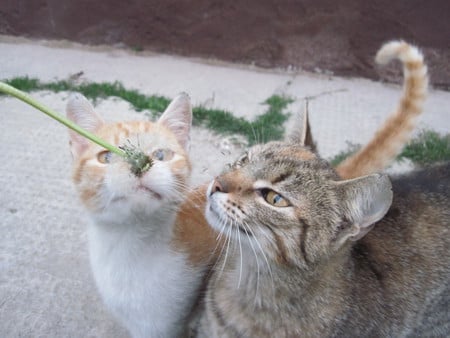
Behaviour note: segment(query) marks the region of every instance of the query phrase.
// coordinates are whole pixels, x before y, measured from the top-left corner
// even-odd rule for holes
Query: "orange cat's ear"
[[[90,102],[82,95],[78,93],[72,93],[70,96],[66,106],[66,113],[68,118],[83,128],[90,132],[94,132],[104,123],[100,116],[95,112]],[[78,157],[87,147],[90,141],[84,137],[69,129],[70,142],[72,154],[74,157]]]
[[[349,240],[355,241],[360,239],[368,233],[376,222],[380,220],[387,212],[391,206],[393,195],[391,183],[387,175],[375,174],[350,180],[335,182],[339,194],[339,198],[344,202],[344,211],[345,224],[341,224],[338,230],[336,238],[336,245],[339,247]]]
[[[295,121],[294,126],[295,129],[290,133],[289,138],[291,141],[296,143],[302,146],[310,148],[314,152],[316,152],[316,145],[313,139],[309,122],[308,100],[306,100],[305,103],[303,114]]]
[[[185,93],[182,93],[175,98],[169,105],[163,114],[157,122],[164,125],[173,132],[179,142],[186,151],[189,147],[190,135],[190,131],[192,123],[192,109],[189,96]]]

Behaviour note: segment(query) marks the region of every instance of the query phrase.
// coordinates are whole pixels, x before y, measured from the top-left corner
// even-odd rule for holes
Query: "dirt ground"
[[[423,49],[428,60],[432,82],[434,86],[450,90],[450,0],[403,0],[399,1],[383,0],[366,1],[362,0],[299,0],[295,1],[257,0],[235,1],[188,0],[184,1],[170,0],[136,0],[129,2],[118,0],[101,1],[41,0],[28,1],[24,0],[10,1],[0,0],[0,34],[17,35],[35,38],[66,39],[91,44],[104,44],[121,45],[138,50],[147,49],[165,53],[204,57],[268,67],[292,68],[339,75],[360,76],[378,79],[381,71],[373,65],[373,56],[383,41],[395,38],[402,38],[418,45]],[[397,77],[397,66],[383,71],[382,78],[392,80]]]

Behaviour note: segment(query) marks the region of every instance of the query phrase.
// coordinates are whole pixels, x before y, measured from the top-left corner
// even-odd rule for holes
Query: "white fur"
[[[166,162],[156,161],[148,173],[139,178],[124,171],[121,162],[111,164],[101,191],[102,208],[90,214],[93,220],[88,229],[91,265],[96,284],[105,304],[134,337],[178,337],[182,333],[192,306],[195,302],[197,291],[203,276],[202,269],[190,265],[185,254],[174,250],[171,245],[176,214],[173,204],[181,199],[181,194],[173,189],[175,180]],[[160,195],[160,199],[136,188],[142,184]]]
[[[399,40],[394,40],[396,41],[391,41],[383,45],[381,49],[377,53],[375,59],[377,63],[382,64],[386,64],[392,60],[392,59],[397,58],[403,62],[401,63],[412,62],[423,62],[423,56],[417,47],[410,45],[403,41]]]
[[[131,224],[118,224],[113,219],[93,222],[88,229],[91,265],[98,289],[106,305],[130,332],[133,337],[176,337],[180,335],[183,329],[184,319],[188,314],[193,303],[200,280],[201,270],[196,270],[189,265],[184,255],[173,251],[170,246],[170,241],[174,217],[168,217],[165,221],[161,221],[162,215],[155,214],[153,218],[144,217],[145,221],[141,221],[136,216],[136,222]]]
[[[182,334],[203,278],[203,267],[194,267],[188,260],[187,254],[173,247],[172,243],[175,218],[178,206],[185,196],[184,181],[178,183],[177,174],[188,179],[190,170],[188,165],[172,173],[170,163],[181,159],[180,153],[176,153],[172,159],[162,160],[154,159],[153,164],[145,174],[138,176],[131,173],[128,164],[120,158],[113,155],[108,163],[99,162],[95,156],[86,162],[86,168],[104,169],[104,177],[100,180],[93,180],[86,178],[76,185],[80,192],[87,191],[93,183],[97,194],[89,199],[87,206],[91,214],[92,221],[88,228],[91,266],[98,289],[106,305],[135,338],[152,337],[177,337]],[[184,94],[176,98],[166,110],[157,125],[151,133],[146,133],[142,130],[126,137],[127,141],[138,146],[150,155],[157,149],[179,149],[187,144],[192,117],[192,113],[188,96]],[[67,116],[93,133],[103,122],[83,95],[76,94],[70,97],[67,107]],[[70,133],[75,158],[83,153],[89,143],[77,134]],[[167,136],[167,127],[172,131],[176,139]],[[126,140],[121,140],[118,144],[123,144]]]

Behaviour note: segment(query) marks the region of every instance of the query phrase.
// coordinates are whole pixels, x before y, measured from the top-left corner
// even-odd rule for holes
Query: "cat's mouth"
[[[158,193],[148,187],[144,185],[140,184],[136,189],[137,192],[143,192],[149,194],[155,198],[159,200],[162,200],[162,196]]]
[[[214,204],[210,203],[208,209],[209,207],[209,210],[215,217],[219,224],[226,224],[231,227],[233,228],[237,228],[240,232],[250,237],[253,237],[253,233],[243,227],[238,223],[234,220],[232,219],[230,223],[227,219],[227,221],[224,220],[224,215],[219,211],[215,209]]]
[[[162,196],[158,193],[147,187],[141,184],[134,189],[135,194],[136,193],[143,193],[149,195],[154,198],[160,200],[162,200]],[[111,200],[113,201],[114,203],[124,201],[128,199],[127,196],[123,195],[119,195],[121,196],[117,196]]]

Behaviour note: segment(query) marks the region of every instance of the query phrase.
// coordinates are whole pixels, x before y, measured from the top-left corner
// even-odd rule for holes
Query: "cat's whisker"
[[[225,219],[220,218],[220,222],[223,223],[223,228],[224,232],[226,229],[227,233],[224,235],[225,237],[226,244],[223,245],[222,250],[220,254],[220,260],[222,261],[222,265],[219,271],[218,275],[218,279],[220,279],[225,268],[225,267],[227,260],[230,246],[231,238],[231,227],[228,220],[223,220]],[[225,254],[222,252],[225,251]]]
[[[260,269],[260,268],[258,256],[252,242],[252,239],[248,233],[247,234],[250,245],[255,257],[257,266],[257,271],[256,288],[254,304],[255,308],[256,306],[259,290]],[[250,227],[246,222],[242,222],[242,224],[245,228],[253,237],[254,239],[254,234]]]
[[[212,249],[211,254],[212,256],[216,256],[218,258],[216,259],[214,259],[213,263],[207,274],[209,276],[211,276],[215,271],[219,271],[218,270],[217,268],[219,264],[224,251],[225,243],[223,242],[216,242],[214,249]],[[216,255],[216,251],[217,253],[219,250],[219,246],[220,248],[220,252]]]
[[[227,234],[226,235],[227,243],[225,251],[225,257],[223,258],[223,262],[221,270],[219,274],[219,278],[220,278],[225,268],[226,263],[228,258],[229,250],[231,239],[231,234],[232,228],[231,224],[226,224],[226,225],[228,228]],[[226,222],[229,223],[229,222],[230,221]]]
[[[216,238],[216,243],[213,253],[215,253],[221,243],[221,249],[219,255],[219,257],[222,257],[223,251],[225,247],[225,243],[221,241],[224,236],[224,232],[226,225],[226,223],[221,220],[221,224],[222,224],[219,232]],[[218,260],[214,263],[214,267],[218,264]]]
[[[259,241],[252,230],[250,229],[251,232],[255,241],[259,248],[263,256],[265,263],[266,263],[268,272],[270,276],[271,280],[273,295],[275,295],[275,287],[273,275],[272,271],[271,266],[263,248]],[[269,241],[270,239],[270,238],[263,230],[262,232]]]
[[[236,232],[238,239],[239,246],[240,260],[240,264],[239,277],[238,284],[237,288],[239,288],[241,283],[242,273],[243,265],[243,261],[242,246],[241,241],[239,228],[236,225]]]
[[[226,223],[221,220],[220,223],[221,223],[221,227],[216,239],[216,243],[212,253],[215,254],[220,246],[220,253],[218,254],[218,258],[214,263],[209,274],[210,275],[215,271],[220,261],[223,256],[224,249],[226,244],[225,241],[222,241],[222,237],[224,237],[224,232],[226,225]]]

